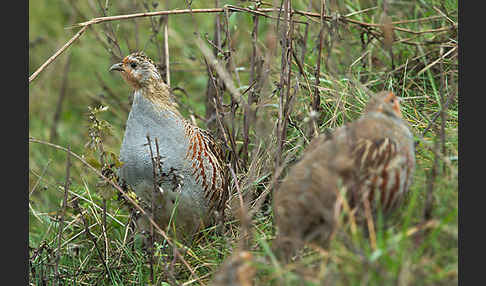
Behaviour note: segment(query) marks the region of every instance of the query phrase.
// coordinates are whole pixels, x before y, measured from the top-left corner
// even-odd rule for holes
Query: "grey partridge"
[[[279,233],[277,240],[283,251],[292,252],[307,242],[315,243],[325,248],[329,245],[331,235],[335,229],[337,221],[336,210],[337,195],[340,190],[346,189],[346,198],[350,206],[354,210],[358,222],[365,222],[364,203],[369,203],[371,213],[375,215],[379,208],[386,215],[399,205],[410,187],[415,166],[414,141],[407,124],[402,118],[398,98],[392,92],[384,91],[370,97],[361,118],[339,128],[330,134],[323,134],[315,138],[306,149],[300,161],[291,168],[275,194],[274,208],[276,222]]]
[[[214,275],[211,285],[216,286],[250,286],[254,285],[253,281],[256,271],[255,267],[252,265],[253,257],[250,252],[241,250],[236,252],[225,260],[221,266]]]
[[[134,89],[133,103],[128,118],[120,152],[121,169],[119,174],[120,178],[130,186],[145,205],[151,206],[155,182],[156,188],[154,217],[156,222],[162,229],[174,222],[177,234],[184,238],[189,238],[204,227],[214,224],[224,211],[225,203],[228,197],[227,167],[225,163],[221,145],[206,131],[195,126],[183,118],[178,109],[178,105],[163,80],[153,61],[141,52],[136,52],[125,57],[122,62],[113,65],[109,71],[119,71],[124,80]],[[158,153],[160,160],[160,167],[155,167],[160,177],[154,182],[153,159]],[[147,219],[140,222],[142,230],[147,230],[149,226]],[[147,135],[150,139],[150,148],[148,142]]]

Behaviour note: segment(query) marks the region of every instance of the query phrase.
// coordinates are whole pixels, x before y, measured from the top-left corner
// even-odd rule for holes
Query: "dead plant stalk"
[[[62,233],[64,222],[64,221],[66,210],[68,195],[68,191],[70,184],[70,169],[71,165],[70,158],[70,154],[69,152],[67,153],[66,172],[66,178],[64,186],[64,195],[61,210],[59,226],[58,239],[58,245],[55,262],[55,274],[57,279],[59,279],[59,263],[60,258],[61,254],[61,247]],[[68,152],[69,150],[70,152],[70,147],[68,144]],[[59,280],[57,281],[60,282]]]

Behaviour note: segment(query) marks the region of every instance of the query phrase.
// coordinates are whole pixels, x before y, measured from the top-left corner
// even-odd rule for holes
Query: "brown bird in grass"
[[[163,80],[153,61],[142,53],[138,52],[126,56],[121,63],[114,64],[109,71],[119,71],[124,80],[134,89],[134,99],[128,118],[120,154],[120,160],[123,164],[120,170],[120,178],[127,183],[147,206],[152,205],[152,193],[156,184],[155,207],[155,222],[164,230],[170,222],[175,224],[177,234],[188,238],[203,228],[213,224],[217,221],[216,217],[222,217],[228,194],[227,170],[221,145],[206,131],[195,126],[183,118],[178,109],[178,105]],[[158,178],[154,181],[153,159],[158,153],[160,157],[160,169],[156,167]],[[149,225],[147,220],[141,220],[142,230],[148,230]],[[147,135],[150,139],[152,152],[151,156]],[[156,145],[156,139],[158,144],[158,151]]]
[[[250,286],[254,285],[253,280],[256,271],[254,266],[252,265],[253,257],[251,253],[247,251],[237,251],[223,262],[222,266],[220,267],[214,275],[211,285],[216,286]]]
[[[358,222],[363,222],[365,217],[364,206],[369,204],[372,214],[376,214],[379,208],[387,215],[401,203],[411,184],[415,165],[414,145],[413,136],[402,116],[399,104],[399,98],[389,91],[383,91],[370,98],[362,115],[358,120],[337,129],[331,134],[317,136],[305,150],[301,160],[293,166],[275,194],[274,208],[279,235],[278,242],[283,251],[294,251],[307,242],[315,243],[325,248],[328,247],[330,237],[336,226],[337,212],[336,205],[338,191],[345,189],[347,201],[354,211]]]

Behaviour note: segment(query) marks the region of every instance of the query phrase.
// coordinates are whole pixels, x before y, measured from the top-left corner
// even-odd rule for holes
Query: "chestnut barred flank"
[[[197,183],[203,187],[205,197],[210,203],[210,208],[216,207],[216,210],[221,212],[224,208],[224,204],[229,194],[223,190],[228,188],[225,186],[227,174],[227,169],[223,161],[224,155],[221,150],[220,145],[216,144],[214,139],[209,132],[205,131],[186,122],[184,126],[186,133],[186,137],[189,142],[189,147],[187,150],[186,158],[191,161],[191,165],[193,169],[193,175],[195,178]]]
[[[367,194],[369,202],[373,206],[379,203],[385,212],[395,205],[396,200],[402,192],[404,186],[403,182],[407,180],[406,176],[400,175],[400,171],[406,162],[399,163],[400,157],[397,153],[397,144],[387,137],[381,138],[374,142],[369,140],[360,140],[357,145],[354,154],[356,166],[360,169],[359,173],[358,184],[361,188],[357,190],[350,190],[354,193],[351,198],[351,205],[357,204],[361,198],[360,195]],[[376,203],[373,199],[379,199]]]

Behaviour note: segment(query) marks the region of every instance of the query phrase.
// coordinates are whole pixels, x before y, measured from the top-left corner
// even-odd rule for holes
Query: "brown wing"
[[[223,210],[226,202],[229,196],[228,187],[229,172],[228,167],[226,163],[226,159],[225,153],[222,147],[223,143],[219,140],[215,139],[210,132],[202,129],[198,129],[206,141],[206,145],[209,150],[213,154],[218,166],[218,174],[221,179],[221,185],[207,193],[206,194],[207,197],[212,204],[211,207],[216,206],[216,209],[219,211]]]
[[[386,137],[376,140],[364,139],[360,139],[354,147],[352,154],[356,168],[356,175],[352,189],[353,196],[352,201],[355,205],[363,195],[367,195],[372,206],[376,207],[374,199],[376,195],[379,195],[380,200],[383,210],[387,211],[390,207],[394,205],[399,194],[403,188],[403,173],[404,165],[400,160],[400,156],[397,149],[397,143]]]
[[[204,190],[204,194],[209,204],[211,209],[215,207],[217,211],[222,211],[228,198],[228,187],[227,176],[228,170],[224,160],[224,155],[220,143],[215,140],[210,133],[186,122],[186,135],[188,136],[189,146],[186,156],[192,163],[193,170],[193,176],[195,176],[197,182],[201,184]]]

